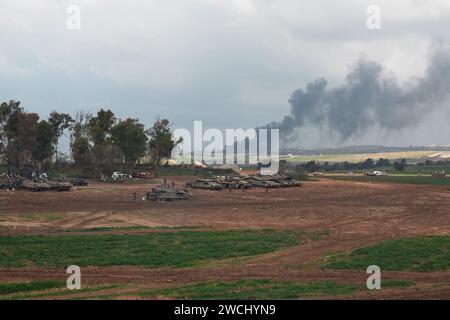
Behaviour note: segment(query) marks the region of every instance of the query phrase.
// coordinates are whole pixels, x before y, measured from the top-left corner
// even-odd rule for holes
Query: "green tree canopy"
[[[398,171],[404,171],[405,168],[407,164],[406,161],[406,159],[403,159],[399,162],[395,162],[393,165],[394,169]]]
[[[72,156],[77,166],[87,168],[90,164],[92,159],[91,156],[91,146],[90,146],[88,138],[83,136],[79,136],[74,139],[71,145],[72,152]]]
[[[94,145],[100,145],[108,142],[110,132],[112,128],[115,124],[117,120],[114,114],[111,110],[104,110],[103,108],[98,111],[96,116],[91,118],[89,121],[89,130],[90,136]]]
[[[111,137],[112,143],[118,146],[121,150],[124,156],[126,162],[131,164],[135,164],[138,159],[145,155],[146,149],[147,137],[145,133],[145,129],[143,124],[139,123],[137,119],[128,118],[127,120],[121,121],[111,129]]]
[[[37,160],[37,161],[41,162],[49,158],[53,155],[54,151],[54,141],[52,140],[53,134],[53,129],[51,125],[48,121],[42,120],[37,123],[37,130],[36,141],[34,145],[32,155],[33,153],[33,159]]]
[[[165,119],[157,119],[151,128],[146,131],[149,137],[149,150],[152,160],[154,166],[158,166],[163,159],[171,156],[172,151],[178,144],[182,142],[182,137],[176,141],[173,140],[173,136],[169,120]]]
[[[74,121],[72,117],[69,114],[65,113],[60,113],[56,111],[53,111],[50,115],[48,122],[50,125],[52,129],[52,137],[54,148],[56,155],[56,161],[58,161],[58,147],[59,139],[63,134],[65,130],[69,129]]]

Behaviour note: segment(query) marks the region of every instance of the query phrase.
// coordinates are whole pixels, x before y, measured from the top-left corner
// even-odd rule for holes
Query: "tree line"
[[[95,175],[103,178],[109,175],[118,168],[126,167],[131,171],[145,157],[149,159],[149,165],[155,167],[159,165],[162,159],[169,157],[173,149],[182,140],[174,141],[169,119],[157,119],[148,129],[137,119],[132,118],[118,119],[111,110],[100,108],[95,115],[88,112],[80,111],[73,115],[56,111],[51,112],[47,119],[43,119],[36,113],[26,111],[18,101],[11,100],[0,104],[0,160],[8,167],[8,173],[16,171],[20,172],[24,167],[33,166],[40,169],[58,165],[62,160],[58,158],[58,148],[61,137],[67,132],[70,137],[70,152],[76,167],[88,171],[92,171]]]
[[[366,160],[354,163],[346,161],[342,162],[320,162],[313,160],[304,163],[300,163],[295,165],[291,165],[285,160],[280,160],[280,168],[288,168],[289,166],[299,174],[326,171],[326,172],[333,171],[342,171],[365,170],[385,170],[389,168],[401,172],[405,170],[407,166],[415,166],[419,167],[428,166],[446,166],[450,165],[450,160],[439,160],[435,161],[428,159],[422,162],[415,164],[407,163],[406,159],[402,159],[392,162],[388,159],[384,158],[380,158],[377,160],[368,157]]]
[[[388,159],[382,158],[377,159],[379,160],[373,160],[371,157],[363,161],[354,163],[346,161],[342,162],[337,162],[331,163],[327,161],[321,163],[314,160],[296,165],[296,170],[299,171],[309,172],[326,171],[349,170],[367,170],[385,168],[392,166],[395,170],[400,171],[404,171],[407,164],[405,159],[391,163]]]

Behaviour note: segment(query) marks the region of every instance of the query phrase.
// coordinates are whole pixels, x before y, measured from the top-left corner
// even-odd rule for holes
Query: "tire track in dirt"
[[[91,212],[84,214],[81,216],[79,216],[67,219],[57,222],[53,224],[54,227],[65,228],[82,228],[96,221],[101,221],[99,220],[105,219],[112,216],[113,215],[117,213],[113,211],[106,211],[108,212],[100,211],[98,212]]]

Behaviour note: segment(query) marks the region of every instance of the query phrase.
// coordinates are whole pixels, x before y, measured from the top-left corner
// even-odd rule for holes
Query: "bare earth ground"
[[[325,180],[315,182],[306,182],[303,187],[266,190],[256,189],[244,191],[212,191],[194,190],[190,201],[150,202],[140,200],[150,188],[150,184],[105,184],[92,181],[88,187],[76,188],[69,192],[56,193],[50,192],[36,193],[17,191],[0,191],[0,235],[27,234],[64,234],[65,230],[109,226],[199,226],[204,230],[265,228],[285,230],[329,231],[325,238],[317,241],[304,239],[300,245],[268,254],[236,261],[219,261],[202,267],[178,269],[152,269],[140,267],[83,267],[83,283],[91,285],[117,283],[132,284],[137,290],[123,289],[104,290],[104,294],[121,293],[120,298],[136,298],[132,293],[140,290],[185,284],[208,280],[235,280],[245,278],[260,278],[306,282],[328,279],[338,282],[364,284],[368,275],[364,273],[353,271],[322,270],[317,262],[330,253],[351,249],[382,240],[417,235],[450,235],[450,192],[447,187],[394,184],[374,184]],[[383,279],[413,279],[416,284],[413,288],[387,289],[376,291],[363,291],[349,298],[373,299],[450,298],[450,272],[438,272],[420,273],[383,271]],[[0,281],[12,281],[55,278],[66,279],[65,269],[21,268],[0,268]],[[149,230],[116,230],[117,233],[149,232]],[[190,177],[178,178],[177,185]],[[137,200],[132,196],[136,192]],[[153,232],[162,232],[156,228]]]

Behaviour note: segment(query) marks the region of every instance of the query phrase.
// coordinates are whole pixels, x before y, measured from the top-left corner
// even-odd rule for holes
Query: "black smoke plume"
[[[279,122],[272,122],[264,128],[280,128],[280,138],[288,141],[297,140],[296,129],[300,128],[305,125],[310,125],[318,127],[330,134],[339,136],[341,143],[352,137],[365,132],[368,128],[377,127],[386,130],[396,130],[415,126],[427,115],[448,100],[450,89],[450,50],[442,45],[437,45],[433,50],[425,73],[422,78],[413,78],[401,85],[392,74],[384,74],[381,64],[365,59],[361,59],[351,67],[342,86],[328,89],[326,80],[322,77],[310,83],[303,89],[299,89],[293,92],[289,100],[292,112]]]

